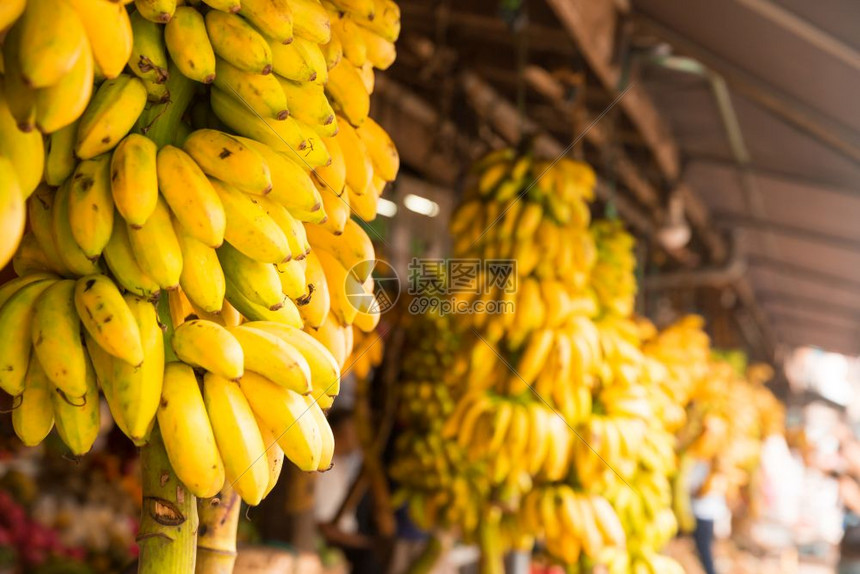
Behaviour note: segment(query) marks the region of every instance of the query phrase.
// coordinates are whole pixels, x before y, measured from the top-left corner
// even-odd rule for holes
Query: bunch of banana
[[[623,229],[622,223],[618,221],[604,220],[595,223],[591,228],[591,233],[598,248],[597,261],[592,270],[590,283],[600,302],[601,306],[609,312],[622,317],[630,317],[633,312],[637,289],[635,276],[636,258],[634,253],[635,239]]]

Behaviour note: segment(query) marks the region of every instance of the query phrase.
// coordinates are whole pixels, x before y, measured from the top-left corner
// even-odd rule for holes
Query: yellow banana
[[[530,474],[536,475],[544,465],[550,446],[548,416],[552,416],[545,408],[536,402],[532,402],[527,405],[530,421],[530,427],[528,452],[531,453],[528,462],[528,469]]]
[[[331,469],[335,448],[335,441],[333,433],[328,421],[318,401],[311,396],[305,396],[304,399],[308,407],[309,412],[306,416],[310,416],[314,419],[320,435],[321,441],[321,455],[318,470],[323,472]]]
[[[350,298],[349,286],[347,282],[349,273],[335,257],[324,250],[315,251],[325,274],[331,298],[331,311],[341,323],[347,326],[351,325],[358,311],[357,307]],[[360,300],[356,299],[356,304]]]
[[[555,335],[553,331],[548,329],[543,329],[533,333],[530,337],[527,343],[524,351],[517,364],[516,373],[511,376],[511,384],[515,386],[530,385],[534,382],[541,370],[554,345]]]
[[[52,391],[51,384],[35,355],[31,355],[23,392],[20,398],[20,403],[12,412],[13,429],[25,446],[35,446],[39,444],[47,437],[54,425],[54,418],[51,397]]]
[[[74,403],[86,393],[86,354],[82,344],[80,335],[81,323],[75,307],[75,280],[64,280],[56,283],[45,290],[35,302],[31,327],[34,353],[50,381]]]
[[[331,38],[331,28],[328,14],[322,4],[317,0],[290,0],[289,4],[293,14],[295,35],[315,44],[325,44],[329,42]]]
[[[176,9],[177,4],[177,0],[133,0],[138,13],[145,19],[154,23],[164,24],[170,21]]]
[[[259,197],[257,200],[263,207],[266,212],[278,225],[283,232],[287,240],[291,259],[303,259],[310,250],[305,229],[302,223],[293,217],[285,207],[274,201],[264,197]]]
[[[216,58],[216,73],[214,81],[215,86],[231,97],[237,99],[240,104],[248,108],[256,115],[266,120],[273,120],[284,121],[289,115],[286,97],[274,75],[264,75],[245,71],[232,65],[221,58]]]
[[[302,212],[311,212],[326,215],[321,211],[322,203],[320,195],[307,172],[294,162],[265,144],[239,136],[238,140],[249,148],[257,152],[263,159],[270,171],[272,187],[266,198],[277,202],[291,210],[298,210]]]
[[[322,52],[324,57],[327,69],[329,70],[339,63],[343,56],[343,47],[339,38],[333,33],[331,39],[327,44],[320,46]]]
[[[88,37],[95,65],[101,76],[109,79],[117,77],[124,69],[132,50],[132,29],[128,13],[122,4],[111,2],[96,2],[92,0],[68,0],[79,16]]]
[[[303,395],[311,391],[311,374],[308,362],[297,349],[282,339],[268,332],[241,325],[228,330],[238,339],[244,352],[246,370],[253,371],[288,389]]]
[[[291,8],[287,0],[242,0],[239,14],[246,18],[250,23],[273,41],[288,44],[293,40],[293,20]]]
[[[617,514],[611,505],[603,496],[595,495],[591,495],[590,500],[596,524],[606,544],[621,547],[625,545],[626,537],[624,529]]]
[[[21,70],[20,57],[21,25],[15,25],[7,32],[3,44],[2,60],[5,84],[4,90],[9,109],[17,124],[18,129],[25,133],[30,132],[35,128],[36,110],[36,104],[35,95],[37,90],[28,85]]]
[[[226,225],[226,217],[221,200],[210,182],[193,157],[184,151],[171,145],[166,145],[159,150],[157,156],[157,173],[158,185],[162,195],[173,215],[187,233],[210,247],[218,247],[223,242]]]
[[[159,197],[154,211],[145,224],[139,228],[127,228],[132,249],[136,259],[142,271],[151,278],[163,289],[172,289],[179,285],[183,265],[182,252],[172,223],[169,209],[163,198]]]
[[[216,58],[207,33],[203,16],[195,8],[188,6],[178,6],[169,22],[165,25],[164,36],[165,44],[172,60],[181,73],[191,79],[206,84],[212,83],[215,79],[216,71]]]
[[[341,148],[346,165],[346,184],[362,195],[372,181],[374,170],[371,158],[366,145],[359,136],[357,131],[346,121],[339,121],[340,130],[335,139]]]
[[[21,191],[25,199],[34,191],[41,180],[44,169],[44,147],[41,134],[34,130],[26,133],[19,130],[15,120],[10,111],[3,83],[0,80],[0,156],[8,158],[14,168]]]
[[[80,163],[70,181],[68,207],[70,226],[74,240],[88,258],[94,260],[99,257],[110,238],[112,232],[114,212],[111,191],[110,156],[106,154]]]
[[[277,270],[273,264],[258,262],[244,255],[227,242],[216,251],[226,278],[246,299],[273,311],[280,309],[284,304],[284,298]]]
[[[308,285],[306,281],[305,271],[306,265],[302,260],[292,259],[286,262],[275,265],[279,279],[282,293],[288,298],[294,301],[303,299],[309,295]]]
[[[396,60],[396,50],[395,43],[368,30],[362,26],[356,26],[353,32],[360,36],[361,40],[365,47],[367,61],[375,68],[381,70],[387,70]]]
[[[217,130],[201,129],[193,132],[183,143],[183,148],[197,163],[208,176],[216,178],[243,191],[257,195],[267,195],[272,189],[273,185],[271,173],[265,159],[255,150],[233,136]]]
[[[163,37],[163,27],[145,18],[139,9],[130,15],[133,41],[131,50],[127,64],[135,75],[148,82],[148,86],[153,84],[162,85],[168,80],[168,60]],[[150,97],[154,94],[150,93]]]
[[[343,233],[344,228],[350,216],[350,205],[349,201],[350,197],[346,188],[338,194],[328,187],[321,186],[319,189],[322,202],[323,209],[326,214],[326,219],[319,224],[327,231],[336,235]]]
[[[174,222],[175,234],[179,245],[182,258],[182,269],[179,282],[182,289],[193,304],[210,313],[217,313],[223,308],[226,285],[224,274],[219,262],[216,251],[188,234],[178,223]]]
[[[13,167],[8,159],[0,157],[0,177],[4,181],[0,188],[0,225],[3,225],[3,237],[0,243],[0,261],[5,266],[11,258],[17,248],[25,229],[27,217],[27,212],[23,194]]]
[[[311,224],[305,225],[308,239],[313,248],[327,251],[337,259],[347,271],[353,274],[362,283],[370,277],[374,267],[376,258],[372,242],[360,224],[350,218],[346,223],[343,233],[337,237],[319,226]]]
[[[68,270],[62,262],[54,244],[52,232],[52,218],[51,214],[55,193],[48,185],[41,184],[28,200],[27,210],[29,229],[49,263],[51,268],[62,274],[69,274]],[[7,228],[14,234],[16,226],[10,216]]]
[[[26,6],[26,0],[9,0],[0,5],[0,30],[7,30],[21,15],[23,13]]]
[[[44,179],[47,184],[54,187],[59,187],[73,172],[77,162],[74,153],[74,147],[78,122],[73,123],[53,133],[46,137],[44,165]]]
[[[304,83],[313,82],[323,86],[328,78],[328,68],[325,57],[317,44],[296,36],[290,44],[283,44],[276,42],[270,42],[269,46],[272,51],[272,70],[280,76],[294,82]]]
[[[278,263],[290,258],[289,244],[283,232],[274,220],[266,213],[265,209],[250,196],[229,185],[217,180],[210,180],[222,201],[227,216],[225,238],[232,246],[251,259],[266,263]]]
[[[24,389],[25,376],[32,347],[32,321],[35,300],[55,281],[51,280],[40,280],[23,286],[8,298],[0,309],[0,365],[0,388],[12,396],[18,396]]]
[[[347,59],[342,59],[328,74],[328,81],[325,89],[331,100],[334,108],[345,117],[350,124],[357,127],[363,124],[368,115],[370,107],[370,95],[365,86],[358,70]]]
[[[143,361],[144,357],[140,331],[128,306],[112,281],[104,275],[90,275],[78,279],[75,286],[75,307],[85,328],[99,345],[109,353],[133,366],[137,366]]]
[[[340,390],[340,367],[335,357],[322,343],[309,334],[295,327],[279,323],[260,321],[256,321],[245,324],[249,327],[267,332],[281,339],[299,351],[306,359],[310,368],[312,391],[312,397],[318,399],[324,395],[333,397],[338,395]]]
[[[331,299],[324,270],[315,252],[311,251],[306,258],[305,280],[308,286],[309,295],[298,302],[299,312],[308,326],[314,328],[320,328],[325,321],[331,307]],[[343,365],[343,360],[339,360],[339,364]]]
[[[305,416],[309,408],[301,395],[279,385],[254,372],[246,371],[239,384],[258,419],[267,432],[276,438],[278,445],[283,449],[285,456],[303,471],[315,471],[319,469],[322,452],[322,438],[314,416]]]
[[[228,127],[240,135],[248,137],[268,146],[276,151],[295,155],[306,149],[308,145],[298,124],[291,118],[287,118],[281,121],[267,119],[254,112],[252,108],[236,98],[234,94],[213,87],[210,94],[211,107],[216,116]]]
[[[2,307],[10,298],[24,287],[35,282],[47,280],[57,280],[56,274],[51,273],[37,273],[29,275],[17,277],[6,282],[0,287],[0,307]]]
[[[362,67],[367,61],[367,47],[364,41],[364,36],[357,30],[359,28],[353,20],[348,18],[344,15],[333,19],[332,24],[332,35],[337,37],[341,44],[343,53],[343,59],[347,61],[357,68]]]
[[[200,498],[214,497],[223,487],[225,479],[225,470],[196,377],[191,367],[177,362],[170,362],[165,367],[161,398],[157,415],[158,423],[170,463],[177,476],[194,495]]]
[[[316,167],[313,172],[314,177],[321,187],[327,188],[333,191],[338,195],[342,195],[346,184],[347,174],[347,170],[346,161],[338,139],[334,137],[324,137],[323,140],[331,156],[332,161],[329,165],[325,166]]]
[[[249,320],[260,320],[280,322],[298,327],[302,327],[302,319],[296,306],[290,299],[285,299],[282,307],[274,311],[250,301],[233,285],[231,281],[226,281],[226,289],[225,298],[244,317]]]
[[[81,401],[73,403],[61,394],[56,392],[51,393],[56,428],[61,439],[69,448],[74,455],[79,456],[86,454],[91,448],[98,435],[100,424],[99,392],[92,366],[87,361],[86,382],[86,393]]]
[[[305,146],[305,150],[294,154],[290,157],[298,162],[300,166],[309,170],[318,167],[328,165],[331,161],[331,157],[325,145],[324,140],[313,127],[295,117],[293,121],[298,128],[302,136]]]
[[[76,275],[81,275],[95,273],[99,271],[98,265],[86,256],[76,242],[72,234],[69,217],[69,195],[70,179],[60,187],[54,197],[51,209],[52,227],[52,235],[56,252],[65,267]]]
[[[143,272],[134,255],[125,222],[119,217],[115,217],[112,235],[103,252],[104,260],[117,282],[126,290],[146,299],[153,299],[160,291],[159,285],[151,278]]]
[[[87,49],[88,43],[84,27],[78,15],[69,3],[63,0],[30,0],[20,20],[20,52],[19,57],[23,76],[27,85],[33,88],[42,88],[55,84],[70,71],[74,63],[83,51]]]
[[[374,173],[387,182],[394,181],[399,170],[400,159],[396,147],[390,137],[379,124],[375,122],[372,118],[368,118],[356,131],[365,146],[372,163]]]
[[[115,78],[104,81],[90,101],[80,120],[77,135],[75,150],[76,155],[82,159],[92,158],[115,147],[134,125],[144,108],[147,98],[146,88],[140,78],[122,74]]]
[[[327,99],[322,86],[311,83],[300,84],[278,77],[279,84],[285,96],[290,115],[294,118],[308,125],[321,136],[332,137],[337,133],[338,127],[334,112]]]
[[[133,227],[141,227],[149,218],[157,205],[159,187],[156,169],[157,146],[153,141],[139,134],[129,134],[116,147],[111,158],[110,171],[110,187],[113,199],[117,209],[126,222]]]
[[[218,10],[210,10],[205,17],[206,29],[215,54],[233,66],[248,73],[257,74],[269,74],[272,70],[272,51],[266,39],[245,20],[238,15]]]
[[[264,455],[266,448],[252,410],[240,387],[235,382],[208,372],[204,377],[203,397],[219,451],[223,460],[226,480],[246,503],[253,506],[259,504],[265,494],[270,479],[268,463]]]
[[[244,372],[244,357],[241,345],[232,334],[223,327],[210,321],[189,320],[176,327],[171,341],[173,349],[179,359],[192,366],[204,369],[219,376],[232,380],[238,380]]]
[[[278,444],[278,436],[274,434],[255,413],[255,419],[266,449],[265,456],[267,463],[269,475],[269,481],[264,493],[264,497],[268,495],[276,485],[283,467],[284,453],[283,449]]]

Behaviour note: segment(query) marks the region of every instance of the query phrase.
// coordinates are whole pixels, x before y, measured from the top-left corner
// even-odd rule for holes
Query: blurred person
[[[697,460],[690,470],[688,477],[688,490],[691,495],[691,509],[696,522],[693,536],[702,566],[706,574],[716,574],[713,553],[715,523],[729,513],[725,493],[725,480],[718,474],[714,472],[710,462],[702,460]]]

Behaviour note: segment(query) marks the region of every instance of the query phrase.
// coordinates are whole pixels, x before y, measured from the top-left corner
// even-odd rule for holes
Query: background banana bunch
[[[5,367],[0,388],[15,397],[14,428],[26,445],[38,444],[54,427],[76,456],[89,451],[98,433],[100,391],[120,429],[139,446],[148,442],[156,424],[177,477],[198,497],[214,497],[227,483],[249,504],[257,504],[274,487],[285,457],[304,471],[327,470],[331,464],[334,437],[324,414],[339,392],[341,372],[348,370],[357,332],[374,331],[379,315],[350,301],[350,294],[373,292],[374,246],[360,222],[375,219],[377,199],[400,168],[397,151],[386,132],[367,115],[375,70],[392,65],[400,23],[398,6],[390,0],[214,0],[190,5],[174,0],[15,0],[0,7],[3,75],[0,90],[0,215],[4,221],[0,261],[11,261],[19,277],[0,287],[0,334]],[[379,361],[378,351],[368,355],[364,369]]]

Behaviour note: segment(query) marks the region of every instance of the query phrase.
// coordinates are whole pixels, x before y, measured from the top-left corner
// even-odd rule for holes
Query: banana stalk
[[[152,432],[149,443],[141,449],[141,464],[143,501],[139,533],[137,539],[140,548],[138,574],[159,574],[165,572],[173,572],[179,574],[190,574],[195,571],[198,524],[197,501],[175,474],[169,461],[157,424]],[[170,341],[173,335],[173,330],[167,297],[162,297],[158,303],[159,322],[166,326],[165,335],[165,361],[177,360]]]
[[[175,141],[182,131],[177,128],[182,122],[182,116],[193,98],[195,91],[195,83],[179,72],[171,60],[169,68],[169,78],[166,83],[170,98],[165,103],[152,104],[143,112],[138,120],[135,130],[153,140],[160,148],[169,144],[181,145],[182,141]]]
[[[504,563],[504,557],[500,541],[499,525],[501,517],[501,509],[498,507],[491,507],[486,511],[480,526],[480,545],[481,555],[479,565],[479,570],[480,574],[504,574],[505,570]]]
[[[143,502],[140,527],[137,539],[140,549],[138,574],[158,574],[166,572],[189,574],[195,571],[196,547],[198,520],[196,500],[174,474],[157,427],[153,429],[150,441],[141,451]]]
[[[237,557],[236,544],[237,531],[241,505],[241,501],[238,494],[227,483],[224,488],[216,499],[198,499],[199,531],[198,529],[196,574],[231,574]]]

